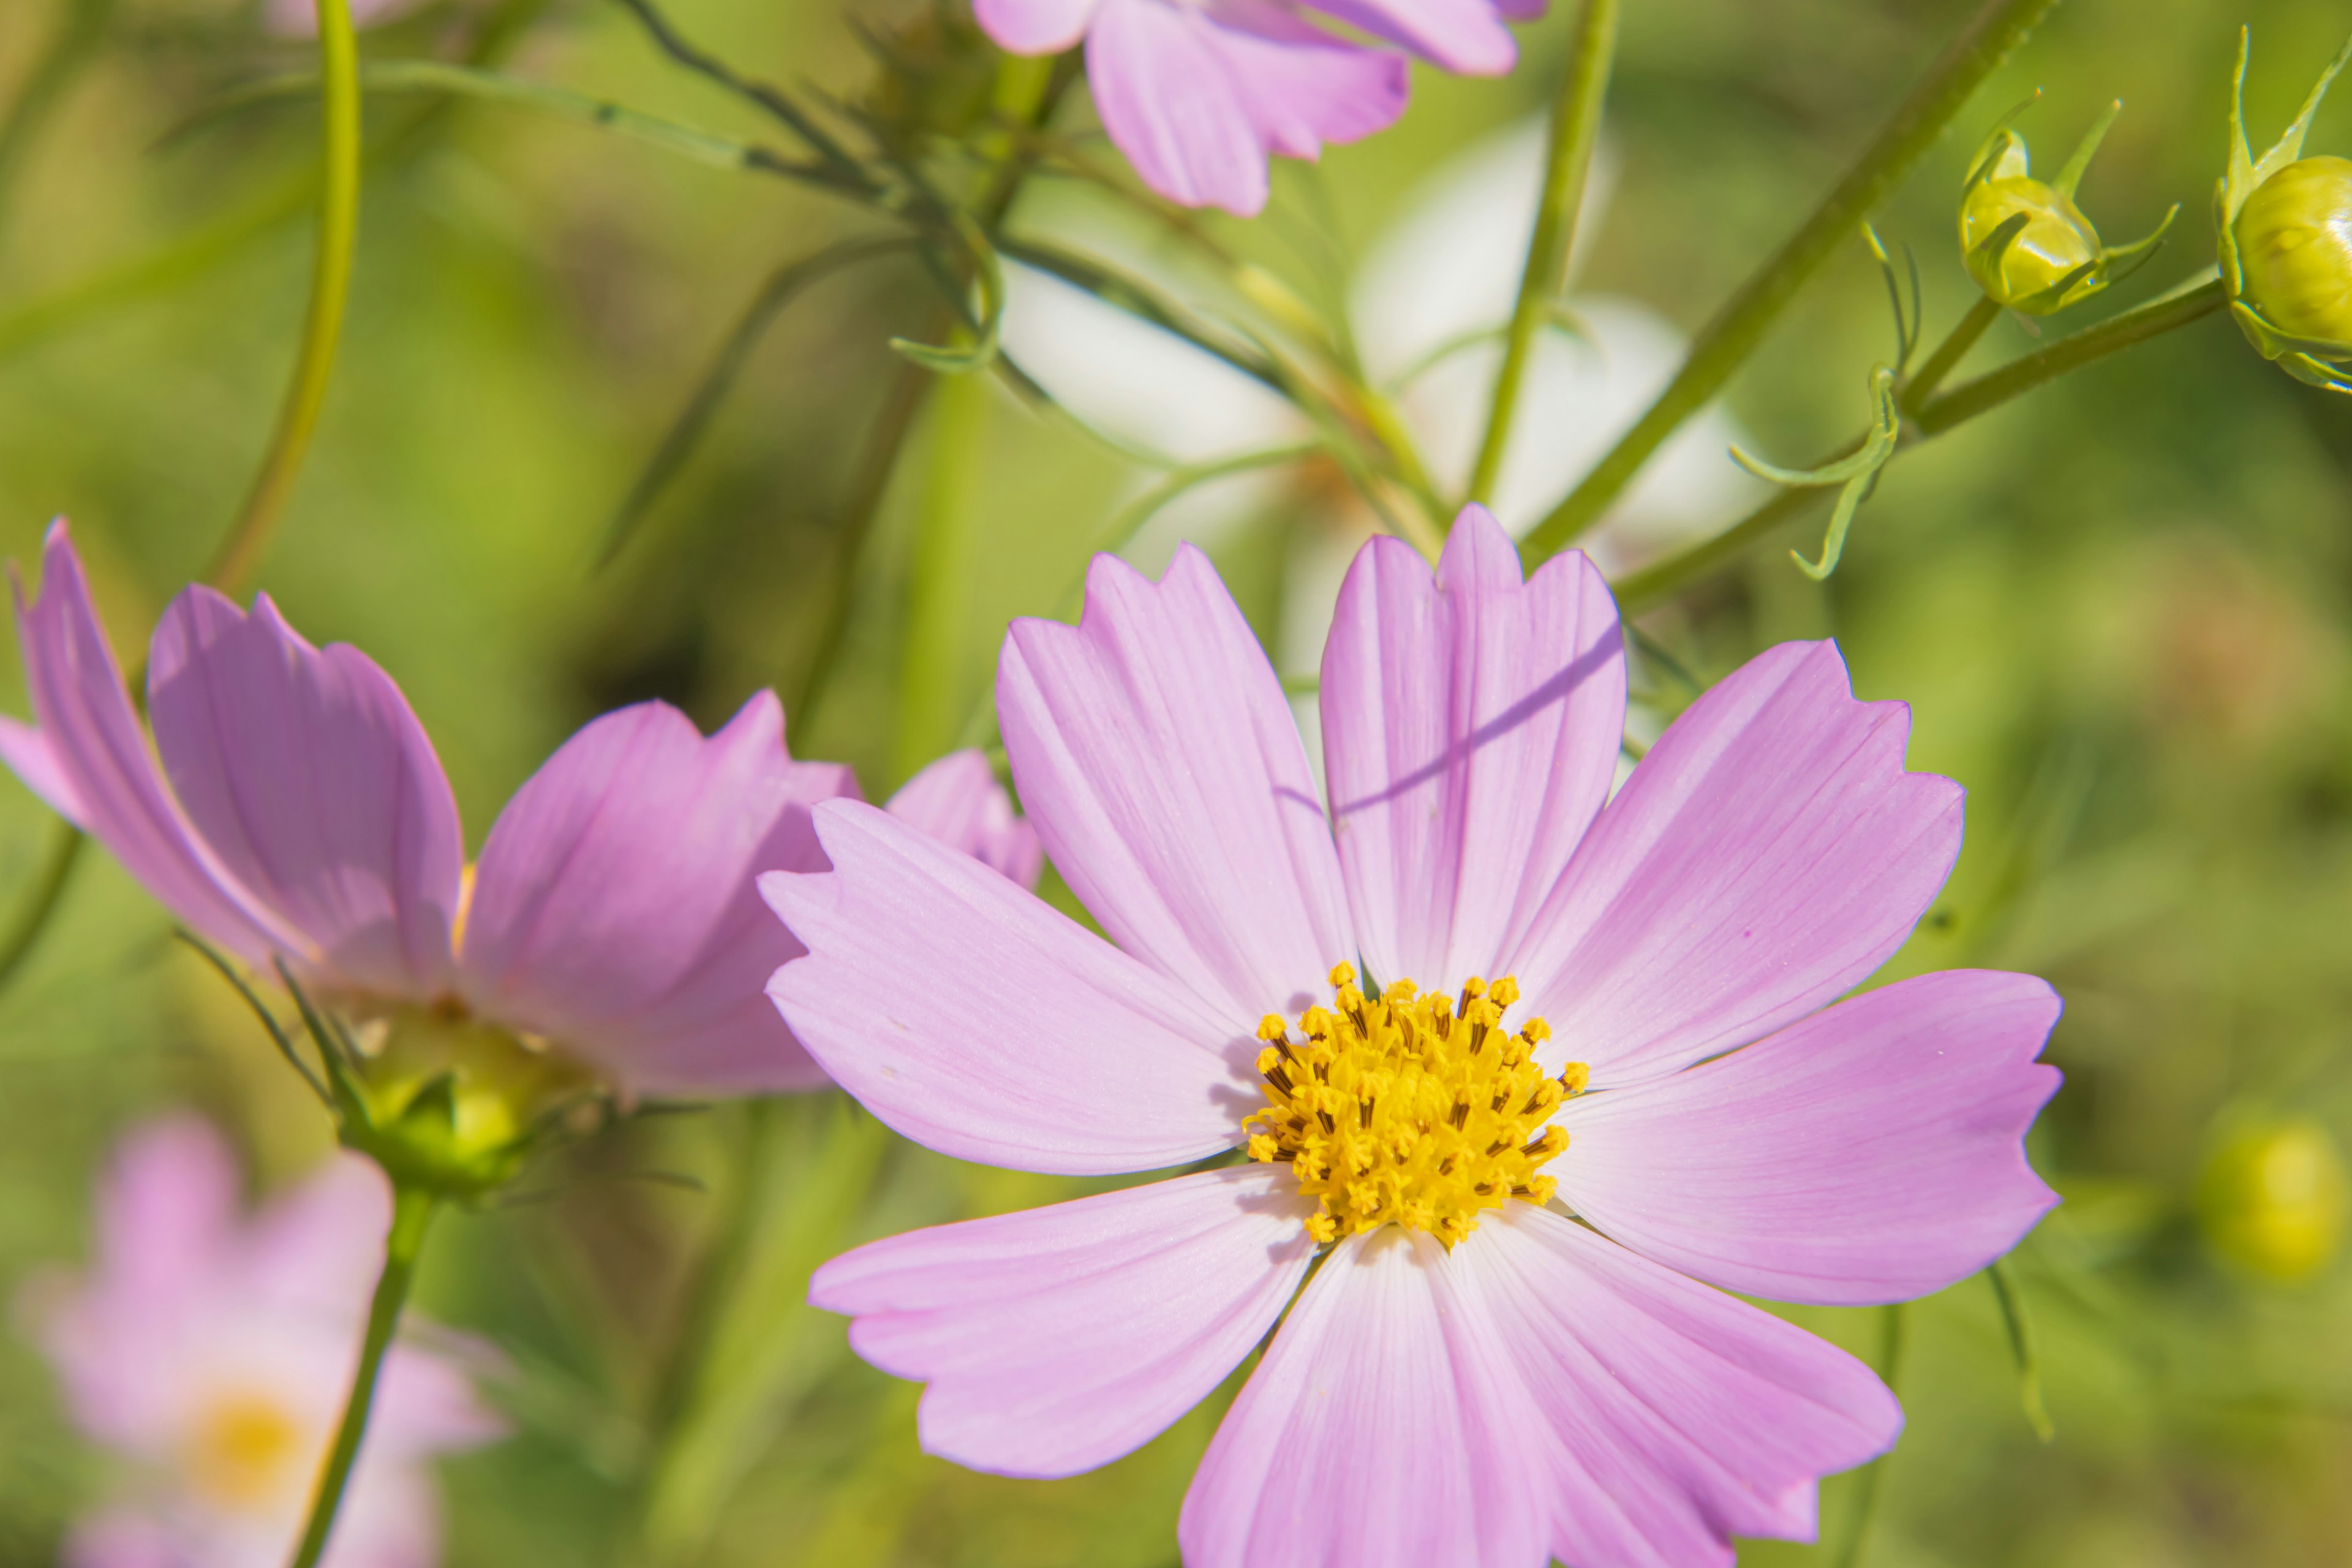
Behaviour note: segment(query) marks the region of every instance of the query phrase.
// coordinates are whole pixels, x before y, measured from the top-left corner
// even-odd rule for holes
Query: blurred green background
[[[1648,617],[1655,641],[1706,678],[1781,637],[1837,635],[1863,695],[1913,703],[1912,762],[1969,786],[1969,849],[1946,898],[1893,972],[1975,963],[2045,973],[2070,1003],[2050,1051],[2068,1079],[2033,1137],[2035,1162],[2067,1198],[2014,1259],[2055,1440],[2038,1440],[1993,1290],[1975,1279],[1907,1310],[1897,1383],[1909,1412],[1861,1560],[1871,1564],[2297,1564],[2352,1562],[2352,1291],[2337,1250],[2352,1098],[2352,409],[2266,366],[2220,317],[2060,383],[1904,459],[1864,513],[1838,575],[1816,587],[1772,543]],[[884,340],[936,331],[929,285],[905,262],[877,263],[783,316],[628,548],[597,570],[606,523],[768,270],[868,221],[840,203],[511,109],[373,100],[371,129],[400,133],[370,165],[352,318],[317,447],[260,580],[311,638],[359,643],[401,681],[442,752],[476,845],[506,795],[578,723],[612,705],[661,695],[713,724],[763,684],[798,701],[902,365]],[[425,1262],[424,1308],[508,1349],[516,1438],[445,1466],[452,1563],[1171,1565],[1176,1505],[1228,1391],[1133,1458],[1075,1481],[1028,1484],[967,1474],[916,1452],[913,1394],[848,1356],[840,1322],[800,1304],[809,1268],[866,1237],[1066,1196],[1075,1184],[961,1167],[895,1142],[833,1095],[641,1120],[535,1173],[525,1203],[447,1224]],[[70,513],[110,625],[131,639],[208,559],[259,458],[299,327],[310,247],[299,195],[316,143],[307,104],[265,106],[158,144],[230,83],[308,58],[230,0],[11,0],[0,8],[0,552],[30,564],[47,518]],[[1622,169],[1584,276],[1695,327],[1806,211],[1972,7],[1958,0],[1650,0],[1629,7],[1609,126]],[[795,754],[855,761],[874,796],[957,738],[1009,616],[1052,612],[1139,472],[1058,416],[992,386],[928,406],[856,558],[846,639],[820,705],[792,716]],[[170,942],[163,911],[92,854],[36,958],[0,997],[0,1289],[86,1249],[89,1181],[117,1131],[156,1107],[194,1103],[237,1134],[264,1188],[319,1159],[329,1131],[217,982]],[[1973,299],[1951,233],[1968,154],[2002,109],[2044,88],[2023,129],[2050,164],[2111,96],[2128,103],[2083,197],[2111,238],[2136,236],[2179,200],[2181,226],[2147,273],[2043,331],[2095,320],[2204,266],[2236,26],[2255,26],[2249,110],[2259,135],[2284,122],[2352,17],[2321,0],[2067,0],[1881,216],[1920,256],[1931,332]],[[1393,132],[1276,174],[1272,215],[1218,233],[1312,296],[1389,220],[1412,183],[1484,134],[1539,112],[1563,40],[1559,16],[1526,29],[1522,69],[1501,82],[1416,74],[1414,107]],[[763,130],[738,103],[675,69],[604,0],[445,0],[365,37],[370,54],[461,58],[492,23],[513,25],[505,66],[729,132]],[[1858,243],[1806,292],[1729,397],[1762,452],[1795,460],[1850,432],[1890,334],[1884,289]],[[105,1471],[65,1425],[47,1368],[19,1337],[0,1336],[0,1563],[42,1563]],[[675,18],[738,67],[860,98],[874,77],[856,30],[919,24],[920,0],[677,0]],[[1269,639],[1307,492],[1275,489],[1215,552]],[[50,843],[46,814],[12,781],[0,784],[0,893],[13,909]],[[969,567],[910,605],[909,539],[940,506],[968,508]],[[1847,1562],[1864,1485],[1826,1485],[1822,1548],[1742,1547],[1755,1563]],[[1805,1311],[1805,1324],[1879,1362],[1886,1314]],[[947,695],[899,700],[910,624],[947,662]],[[2312,149],[2352,152],[2350,100],[2322,115]],[[714,1347],[698,1384],[666,1370],[691,1332]],[[714,1273],[732,1287],[700,1328],[683,1304]],[[1971,366],[2032,347],[2005,320]],[[960,443],[960,485],[926,487],[937,451]],[[24,711],[12,638],[0,658],[0,700]],[[747,1246],[712,1257],[737,1214]]]

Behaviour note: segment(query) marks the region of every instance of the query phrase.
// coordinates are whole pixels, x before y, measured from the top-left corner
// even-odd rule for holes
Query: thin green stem
[[[2214,313],[2227,304],[2217,279],[2203,274],[2172,292],[2084,330],[1915,408],[1906,407],[1908,426],[1897,459],[1920,442],[1942,434],[2057,377]],[[1680,552],[1632,574],[1612,584],[1621,610],[1636,614],[1739,556],[1748,547],[1827,497],[1820,490],[1783,489],[1727,530]],[[1914,390],[1932,390],[1924,374],[1914,382]],[[1836,457],[1860,448],[1856,440]]]
[[[1988,0],[1974,20],[1929,70],[1846,174],[1790,238],[1748,279],[1698,335],[1683,367],[1651,407],[1573,491],[1527,538],[1531,563],[1550,556],[1598,520],[1653,454],[1683,423],[1714,398],[1753,352],[1793,298],[1931,145],[1976,89],[2055,4],[2057,0]]]
[[[55,826],[50,847],[32,887],[32,892],[12,923],[5,939],[0,939],[0,990],[5,988],[26,963],[63,896],[86,836],[71,824],[59,817]]]
[[[1882,1455],[1865,1466],[1859,1476],[1857,1498],[1847,1538],[1838,1558],[1838,1568],[1858,1568],[1867,1546],[1882,1491],[1886,1456]],[[1907,1335],[1906,1303],[1896,1302],[1881,1308],[1881,1346],[1877,1371],[1881,1380],[1892,1391],[1899,1379]]]
[[[901,661],[894,773],[902,781],[950,744],[960,714],[958,673],[963,668],[964,609],[978,539],[973,524],[993,388],[985,377],[966,374],[945,376],[933,393],[928,460],[918,509]]]
[[[1507,449],[1521,388],[1537,338],[1549,318],[1552,303],[1563,287],[1613,62],[1620,8],[1619,0],[1585,0],[1577,35],[1564,66],[1554,110],[1540,203],[1491,400],[1488,419],[1470,483],[1468,500],[1482,504],[1490,502]]]
[[[2001,305],[1988,296],[1980,296],[1961,321],[1904,385],[1900,396],[1901,412],[1906,419],[1915,417],[1920,406],[1934,394],[2000,314]]]
[[[2058,376],[2227,308],[2227,292],[2217,275],[2202,278],[1965,384],[1927,404],[1918,413],[1916,426],[1922,437],[1937,435],[2014,398]]]
[[[429,1192],[395,1185],[393,1219],[387,1238],[385,1262],[371,1302],[359,1361],[337,1433],[320,1477],[304,1531],[290,1561],[291,1568],[315,1568],[326,1547],[366,1427],[379,1375],[406,1300],[425,1236],[440,1201]]]
[[[295,369],[268,453],[235,525],[205,575],[214,585],[232,594],[248,578],[287,504],[323,405],[347,304],[358,221],[362,157],[360,77],[349,0],[317,0],[321,88],[322,172],[311,290]]]

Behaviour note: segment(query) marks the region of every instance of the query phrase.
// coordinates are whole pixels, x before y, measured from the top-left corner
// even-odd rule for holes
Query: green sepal
[[[2294,355],[2324,362],[2352,361],[2352,342],[2295,337],[2273,327],[2253,307],[2242,300],[2233,300],[2231,306],[2232,316],[2251,342],[2266,358],[2280,361]]]
[[[2122,110],[2123,101],[2118,99],[2113,100],[2081,140],[2052,184],[2052,187],[2063,197],[2073,200],[2090,163]]]
[[[2245,132],[2242,100],[2243,83],[2250,55],[2251,27],[2242,26],[2231,100],[2231,142],[2228,170],[2217,196],[2223,247],[2234,250],[2228,235],[2244,201],[2277,171],[2300,159],[2304,141],[2332,82],[2352,59],[2352,36],[2346,42],[2309,91],[2297,115],[2279,138],[2259,159],[2252,158]],[[2233,296],[2239,291],[2234,253],[2223,268]]]

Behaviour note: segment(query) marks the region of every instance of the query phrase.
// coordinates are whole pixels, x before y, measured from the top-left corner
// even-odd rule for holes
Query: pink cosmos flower
[[[1316,159],[1323,143],[1349,142],[1387,127],[1402,112],[1408,90],[1407,61],[1390,50],[1357,44],[1311,25],[1302,14],[1311,8],[1454,72],[1483,75],[1507,74],[1516,62],[1516,44],[1504,22],[1540,16],[1544,0],[976,0],[977,19],[994,42],[1017,55],[1055,54],[1085,41],[1090,89],[1104,128],[1150,187],[1173,201],[1255,216],[1267,199],[1269,154]]]
[[[2035,1061],[2061,1005],[2040,980],[1984,971],[1928,974],[1838,1001],[1895,952],[1949,873],[1961,839],[1959,786],[1903,767],[1906,710],[1855,700],[1833,644],[1783,644],[1749,661],[1682,715],[1611,798],[1626,698],[1618,621],[1598,571],[1570,552],[1524,581],[1509,538],[1471,507],[1435,570],[1392,539],[1368,543],[1346,581],[1321,668],[1328,809],[1266,658],[1205,558],[1187,546],[1158,584],[1101,557],[1079,626],[1018,622],[1003,647],[997,693],[1015,781],[1053,861],[1109,941],[862,805],[827,801],[813,816],[832,871],[765,877],[761,889],[807,949],[768,988],[798,1037],[837,1081],[901,1133],[957,1158],[1093,1177],[1163,1169],[1245,1150],[1246,1160],[1041,1209],[894,1237],[833,1260],[814,1277],[812,1301],[851,1317],[854,1348],[887,1372],[928,1382],[919,1424],[927,1450],[997,1474],[1064,1477],[1133,1450],[1203,1397],[1274,1333],[1193,1479],[1178,1531],[1190,1568],[1726,1564],[1732,1535],[1811,1537],[1817,1478],[1886,1450],[1902,1424],[1897,1401],[1861,1363],[1722,1290],[1819,1304],[1886,1303],[1940,1289],[2007,1251],[2055,1199],[2025,1162],[2021,1137],[2059,1077]]]
[[[650,701],[604,715],[569,739],[507,805],[470,867],[450,785],[427,737],[395,683],[355,647],[310,646],[262,595],[250,616],[211,589],[191,585],[172,603],[153,637],[147,673],[152,755],[90,600],[82,568],[61,521],[49,531],[40,597],[17,610],[37,729],[0,718],[0,758],[54,808],[96,837],[190,929],[259,967],[282,957],[299,976],[364,1016],[464,1016],[512,1036],[548,1043],[630,1092],[744,1092],[808,1089],[824,1080],[759,993],[764,976],[800,950],[761,907],[751,879],[762,869],[823,867],[807,813],[814,801],[857,794],[850,769],[787,756],[780,703],[764,690],[709,739],[670,706]],[[910,784],[892,807],[1011,876],[1034,880],[1039,851],[976,752],[944,759]]]
[[[95,1267],[84,1279],[38,1279],[26,1300],[37,1336],[63,1382],[70,1417],[84,1434],[126,1462],[123,1490],[72,1530],[64,1554],[69,1568],[279,1568],[295,1543],[349,1384],[393,1206],[383,1174],[357,1157],[341,1154],[304,1184],[247,1219],[238,1215],[238,1171],[222,1139],[203,1121],[183,1115],[147,1124],[124,1140],[100,1192]],[[439,1519],[427,1461],[501,1436],[502,1424],[480,1404],[457,1360],[400,1342],[385,1362],[368,1436],[325,1559],[326,1568],[425,1568],[438,1560]]]
[[[269,0],[263,12],[266,27],[273,33],[291,37],[316,37],[318,24],[317,0]],[[362,28],[394,20],[419,8],[425,0],[348,0],[354,28]]]

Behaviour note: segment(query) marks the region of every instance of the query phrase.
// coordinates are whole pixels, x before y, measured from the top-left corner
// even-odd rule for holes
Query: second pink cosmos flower
[[[800,949],[761,909],[752,879],[764,869],[822,868],[807,810],[814,801],[858,793],[850,769],[787,755],[781,703],[761,691],[710,738],[667,703],[646,702],[599,717],[565,742],[507,805],[470,867],[450,784],[423,728],[393,679],[355,647],[310,645],[263,595],[249,615],[207,587],[190,586],[173,601],[152,639],[147,681],[153,753],[127,694],[64,523],[50,529],[38,600],[17,609],[37,728],[0,717],[0,757],[55,809],[98,839],[191,930],[264,970],[275,960],[362,1019],[392,1019],[409,1009],[463,1018],[558,1051],[626,1092],[760,1092],[814,1088],[824,1080],[759,993],[764,975]],[[891,808],[958,849],[1025,883],[1038,871],[1038,846],[976,753],[956,753],[909,782]]]
[[[1902,1422],[1895,1398],[1853,1357],[1721,1291],[1822,1304],[1886,1303],[1940,1289],[2000,1257],[2055,1200],[2026,1163],[2021,1140],[2059,1077],[2035,1059],[2061,1008],[2047,984],[2022,974],[1956,971],[1840,1000],[1899,948],[1952,868],[1962,837],[1959,786],[1904,769],[1906,710],[1853,700],[1834,646],[1787,644],[1754,658],[1684,713],[1612,798],[1626,694],[1617,615],[1599,574],[1571,552],[1524,581],[1509,539],[1475,507],[1458,521],[1436,573],[1394,540],[1368,544],[1349,577],[1323,660],[1320,700],[1328,791],[1318,789],[1275,673],[1205,557],[1186,549],[1159,584],[1100,559],[1080,626],[1021,622],[1005,643],[997,691],[1015,783],[1055,865],[1110,941],[866,805],[827,801],[813,814],[831,872],[770,875],[761,889],[807,952],[775,973],[769,994],[814,1059],[886,1122],[944,1153],[1026,1170],[1092,1176],[1160,1170],[1243,1150],[1245,1161],[1038,1210],[898,1236],[828,1263],[811,1290],[876,1365],[929,1384],[919,1417],[925,1448],[984,1471],[1051,1478],[1101,1466],[1161,1432],[1274,1335],[1196,1474],[1179,1528],[1191,1568],[1727,1564],[1732,1535],[1811,1537],[1817,1479],[1886,1450]]]

